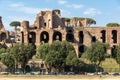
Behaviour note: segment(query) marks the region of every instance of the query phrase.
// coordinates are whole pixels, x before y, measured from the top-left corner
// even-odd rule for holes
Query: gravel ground
[[[120,80],[119,78],[113,79],[109,78],[105,79],[100,78],[102,79],[23,79],[17,78],[19,79],[13,78],[0,78],[0,80]]]

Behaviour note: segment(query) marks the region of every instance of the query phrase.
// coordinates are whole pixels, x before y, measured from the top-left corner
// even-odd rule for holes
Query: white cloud
[[[66,10],[62,9],[64,10],[61,10],[62,16],[65,17],[66,16],[67,17],[72,13],[70,11]]]
[[[94,8],[90,8],[86,10],[83,14],[87,15],[91,15],[94,16],[102,13],[101,12],[101,11],[98,10]]]
[[[23,20],[29,21],[30,25],[33,24],[36,18],[33,16],[25,16],[21,15],[23,16],[7,16],[7,20],[8,18],[9,22],[16,21],[21,21],[19,22],[25,21]]]
[[[24,5],[19,3],[16,3],[8,5],[15,10],[18,11],[19,11],[30,14],[35,14],[42,10],[51,10],[47,8],[39,8],[27,7]]]
[[[58,3],[62,5],[67,3],[67,1],[63,0],[58,0]]]
[[[25,6],[21,3],[14,3],[9,5],[11,7],[18,7]]]
[[[66,5],[66,7],[72,8],[79,9],[83,7],[83,5],[79,4],[73,4],[69,5]]]

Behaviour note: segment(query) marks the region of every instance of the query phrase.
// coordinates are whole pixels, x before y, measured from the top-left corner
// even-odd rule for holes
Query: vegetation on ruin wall
[[[14,21],[10,23],[10,26],[17,28],[19,25],[20,27],[20,22],[18,21]]]
[[[120,27],[120,24],[118,23],[109,23],[105,25],[108,27]]]

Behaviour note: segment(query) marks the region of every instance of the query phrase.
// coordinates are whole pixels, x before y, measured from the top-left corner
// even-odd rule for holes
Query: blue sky
[[[89,17],[94,19],[98,23],[94,26],[104,26],[108,23],[111,22],[115,22],[120,23],[120,0],[0,0],[0,16],[2,16],[2,20],[4,25],[7,30],[11,30],[14,29],[9,26],[10,22],[15,21],[21,21],[26,20],[30,21],[30,24],[33,24],[35,20],[36,16],[36,14],[40,12],[42,10],[47,10],[60,9],[61,11],[61,15],[64,17],[70,17],[68,18],[77,17]]]

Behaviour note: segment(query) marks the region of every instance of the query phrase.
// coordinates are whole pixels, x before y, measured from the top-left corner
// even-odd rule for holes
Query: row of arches
[[[111,34],[112,36],[112,41],[113,43],[117,43],[117,30],[112,30]],[[99,33],[101,33],[101,39],[104,44],[106,41],[106,30],[103,30]],[[92,37],[92,42],[96,42],[96,40],[97,40],[95,36]]]
[[[48,43],[48,42],[50,38],[49,37],[49,33],[47,31],[43,31],[40,35],[40,42]],[[29,43],[36,43],[36,33],[34,32],[30,32],[28,38]],[[55,31],[53,35],[53,41],[56,40],[62,41],[62,34],[60,32],[56,31]]]
[[[112,41],[113,43],[117,43],[117,30],[112,30],[111,35],[112,33]],[[107,42],[106,41],[106,32],[107,31],[103,30],[100,32],[102,33],[102,37],[101,38],[103,43]]]
[[[40,38],[40,42],[48,43],[50,38],[49,36],[50,36],[48,32],[47,31],[43,31],[42,33],[41,31]],[[29,43],[36,43],[36,33],[34,32],[29,32],[28,39]],[[74,40],[74,35],[73,31],[68,31],[66,35],[66,40],[69,42],[74,42],[75,38]],[[57,40],[62,41],[62,33],[58,31],[55,31],[53,34],[53,41]],[[79,43],[83,43],[84,42],[84,38],[83,31],[80,31],[78,37],[79,35]],[[24,32],[20,33],[22,34],[22,42],[24,42]]]

